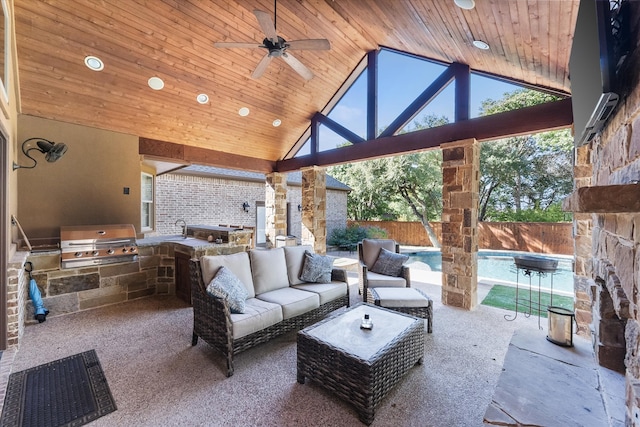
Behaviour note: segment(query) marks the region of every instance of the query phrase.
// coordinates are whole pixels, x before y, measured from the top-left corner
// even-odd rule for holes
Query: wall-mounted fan
[[[265,35],[262,44],[237,42],[215,42],[214,46],[220,48],[264,48],[268,51],[256,67],[251,77],[255,79],[261,77],[274,57],[280,57],[300,75],[306,80],[310,80],[315,75],[288,51],[293,50],[329,50],[331,47],[329,41],[325,39],[306,39],[287,41],[276,34],[276,3],[274,0],[274,20],[272,21],[268,13],[260,10],[254,10],[255,15],[261,28]]]

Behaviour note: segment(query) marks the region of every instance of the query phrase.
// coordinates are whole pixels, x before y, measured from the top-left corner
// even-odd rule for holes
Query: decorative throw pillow
[[[408,256],[392,252],[382,247],[376,261],[370,271],[372,272],[390,276],[399,277],[401,274],[403,265],[409,258]]]
[[[333,258],[312,253],[305,250],[303,267],[300,279],[306,282],[323,283],[331,283],[331,274],[333,266]]]
[[[248,295],[245,287],[238,277],[234,275],[231,270],[223,266],[221,266],[207,287],[207,291],[209,295],[227,300],[231,313],[244,313],[245,309],[245,301]]]

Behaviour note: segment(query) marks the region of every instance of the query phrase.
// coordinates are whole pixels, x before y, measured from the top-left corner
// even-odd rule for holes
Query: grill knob
[[[108,249],[110,250],[107,250],[107,254],[111,255],[115,253],[116,252],[112,249]]]
[[[99,255],[99,251],[93,251],[92,254],[92,256],[97,256]]]
[[[77,258],[82,257],[83,255],[83,253],[81,252],[77,252],[73,255]]]
[[[131,247],[129,251],[132,252],[132,253],[137,251],[137,248],[135,247]]]
[[[128,252],[127,251],[127,248],[123,248],[122,251],[124,253]]]

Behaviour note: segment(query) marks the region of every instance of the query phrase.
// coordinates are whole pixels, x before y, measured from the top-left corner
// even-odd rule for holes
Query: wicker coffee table
[[[335,314],[317,323],[298,332],[297,341],[297,381],[303,385],[307,377],[354,405],[362,422],[368,425],[374,420],[374,409],[394,385],[398,383],[411,367],[422,363],[424,352],[424,321],[415,317],[365,303],[359,303],[346,311]],[[360,323],[364,313],[369,314],[374,326],[372,330],[360,330]]]

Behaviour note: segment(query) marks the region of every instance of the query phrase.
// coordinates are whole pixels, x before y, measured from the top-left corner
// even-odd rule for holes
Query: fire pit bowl
[[[514,256],[514,261],[517,268],[539,272],[547,273],[554,272],[557,270],[558,261],[554,259],[544,257],[536,256],[526,256]]]

